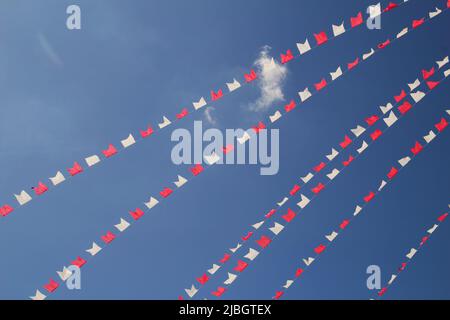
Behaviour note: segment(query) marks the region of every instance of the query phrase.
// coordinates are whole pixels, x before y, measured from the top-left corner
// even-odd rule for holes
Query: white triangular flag
[[[237,141],[241,144],[243,144],[250,139],[250,136],[248,132],[246,132],[248,131],[244,132],[243,136],[239,138],[237,138]]]
[[[164,116],[163,118],[163,122],[158,124],[159,128],[161,129],[171,124],[170,120],[168,119]]]
[[[209,272],[207,273],[213,274],[217,272],[220,268],[220,266],[216,264],[213,264],[212,268],[211,268],[207,270]]]
[[[62,271],[57,271],[57,273],[60,278],[63,282],[67,280],[72,274],[72,272],[68,269],[65,267],[64,266]]]
[[[208,165],[212,165],[216,163],[220,160],[220,157],[214,152],[210,155],[205,155],[204,157],[205,161]]]
[[[427,233],[432,234],[438,227],[438,225],[436,224],[434,224],[433,227],[427,230]]]
[[[265,221],[264,220],[262,221],[252,225],[253,228],[257,230],[258,229],[263,225]]]
[[[343,75],[341,67],[339,66],[336,70],[335,72],[330,72],[330,74],[332,81],[336,80],[338,78]]]
[[[28,297],[32,300],[44,300],[46,299],[46,295],[45,295],[38,290],[36,290],[36,292],[34,296],[32,296]]]
[[[435,9],[437,10],[430,12],[429,13],[429,18],[431,19],[435,17],[441,13],[443,11],[441,10],[440,9],[436,7]]]
[[[63,175],[59,170],[54,177],[50,177],[49,179],[52,183],[55,186],[63,182],[64,180],[65,182],[65,177]]]
[[[124,219],[122,217],[119,224],[115,224],[115,228],[119,230],[121,232],[125,231],[130,225],[130,223]]]
[[[308,173],[305,177],[301,177],[301,179],[305,184],[309,182],[314,176],[312,173]]]
[[[249,248],[249,252],[244,256],[245,258],[250,260],[253,261],[259,254],[260,253],[256,250],[252,248]]]
[[[406,27],[400,31],[397,35],[396,37],[397,39],[402,37],[408,33],[408,27]]]
[[[375,17],[380,16],[382,12],[381,11],[381,4],[379,3],[375,5],[370,5],[368,9],[369,11],[369,15],[370,19],[374,19]]]
[[[384,180],[383,179],[378,189],[378,191],[380,191],[386,186],[387,182]]]
[[[337,25],[332,25],[333,35],[336,37],[344,33],[345,33],[345,31],[344,22],[340,23],[342,24],[335,26]]]
[[[385,106],[381,106],[379,107],[383,114],[387,113],[389,111],[393,108],[393,105],[390,103],[389,103]]]
[[[242,244],[238,243],[236,247],[228,249],[233,253],[234,253],[238,250],[239,250],[240,247],[242,247]]]
[[[270,121],[272,122],[270,123],[273,123],[282,117],[281,112],[277,110],[273,115],[269,116]]]
[[[449,56],[446,56],[443,60],[439,61],[436,61],[437,65],[438,65],[438,69],[440,69],[445,65],[449,63]]]
[[[417,252],[418,251],[414,248],[411,248],[410,251],[406,256],[408,259],[412,259],[413,257]]]
[[[371,50],[369,52],[362,55],[363,60],[365,60],[371,57],[375,52],[373,48],[371,48]]]
[[[185,289],[186,294],[191,298],[198,292],[198,290],[193,284],[190,289]]]
[[[287,289],[292,285],[294,281],[292,280],[287,280],[285,285],[283,286],[286,290]]]
[[[357,137],[358,137],[363,133],[364,133],[366,129],[360,125],[358,125],[355,129],[351,129],[351,132]]]
[[[444,70],[444,75],[446,78],[449,74],[450,76],[450,69],[449,69],[445,71]]]
[[[333,169],[328,175],[327,173],[327,177],[331,180],[333,180],[340,172],[339,170],[335,168],[336,169]]]
[[[289,199],[286,197],[285,197],[281,200],[283,201],[281,201],[276,204],[280,207],[284,205]]]
[[[299,95],[302,102],[303,102],[310,98],[312,95],[309,90],[310,89],[306,88],[302,91],[298,92]]]
[[[326,235],[325,237],[328,241],[332,242],[338,235],[338,233],[334,231],[329,235]]]
[[[205,101],[204,97],[201,97],[198,102],[193,102],[194,109],[197,110],[207,105],[206,100]]]
[[[185,183],[187,183],[188,180],[182,176],[178,175],[177,174],[177,178],[178,180],[173,183],[176,185],[177,189],[178,188],[182,187]]]
[[[91,248],[86,250],[86,252],[87,252],[93,256],[95,256],[98,252],[102,250],[103,249],[94,242],[93,243]]]
[[[121,141],[122,146],[125,148],[127,148],[132,145],[136,143],[135,139],[132,134],[129,134],[129,135],[126,139],[122,140]]]
[[[416,88],[420,86],[420,80],[418,79],[416,79],[413,83],[409,84],[408,85],[410,89],[410,91],[412,91],[416,89]]]
[[[353,215],[353,216],[357,216],[362,210],[362,206],[361,208],[358,204],[355,208]]]
[[[229,92],[232,92],[236,90],[241,87],[241,84],[235,79],[234,78],[232,83],[226,83],[226,84],[228,88]]]
[[[31,196],[25,191],[24,190],[18,195],[14,194],[15,197],[17,201],[21,206],[27,203],[32,200]]]
[[[229,272],[228,273],[228,279],[224,281],[225,286],[226,285],[229,285],[233,283],[237,277],[238,276]]]
[[[148,207],[146,208],[151,209],[156,206],[159,202],[158,200],[152,197],[151,197],[149,201],[148,202],[144,202],[144,204]]]
[[[332,149],[331,154],[327,155],[326,154],[326,158],[330,161],[332,161],[338,154],[339,156],[339,152],[333,148]]]
[[[304,43],[297,43],[297,47],[301,55],[302,54],[303,54],[309,51],[310,49],[311,51],[311,48],[309,44],[308,39],[306,39]]]
[[[301,201],[297,203],[298,206],[302,209],[303,209],[308,205],[310,201],[307,197],[302,194],[301,195]]]
[[[398,163],[403,167],[405,166],[410,162],[411,158],[407,156],[403,158],[399,160],[398,159]]]
[[[395,279],[396,279],[396,277],[398,276],[393,274],[388,282],[388,285],[391,285]]]
[[[86,164],[90,167],[100,162],[100,158],[96,155],[92,155],[92,156],[85,158],[85,160]]]
[[[358,154],[360,154],[366,150],[368,146],[367,142],[365,141],[364,140],[360,148],[357,149]]]
[[[278,235],[284,228],[284,226],[276,222],[274,222],[274,226],[269,228],[270,231],[276,235]]]
[[[309,259],[303,259],[304,264],[307,266],[311,265],[314,261],[315,259],[311,257],[307,258]]]
[[[421,91],[418,91],[410,94],[412,98],[415,102],[416,103],[417,103],[425,97],[425,93]]]
[[[398,119],[394,112],[392,111],[391,111],[388,117],[384,118],[383,119],[383,120],[388,127],[391,127]]]

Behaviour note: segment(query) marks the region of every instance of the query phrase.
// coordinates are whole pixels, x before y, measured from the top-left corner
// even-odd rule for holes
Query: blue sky
[[[66,8],[72,1],[15,1],[0,3],[0,165],[0,203],[13,203],[12,193],[31,187],[87,156],[97,153],[150,123],[154,125],[164,115],[172,116],[201,96],[248,70],[266,45],[275,56],[308,37],[354,15],[372,2],[336,1],[146,1],[76,1],[82,11],[82,30],[70,31],[65,28]],[[450,20],[446,13],[381,52],[280,122],[280,172],[274,176],[260,176],[258,166],[218,166],[199,177],[147,215],[86,265],[82,271],[82,291],[59,288],[52,299],[174,299],[180,294],[247,231],[247,227],[268,211],[307,170],[318,163],[347,131],[415,79],[420,71],[449,53],[448,33]],[[104,163],[0,220],[0,250],[1,254],[0,295],[2,299],[25,299],[78,255],[128,213],[172,181],[180,172],[188,174],[187,167],[173,165],[170,159],[172,144],[169,129]],[[410,247],[417,243],[425,229],[447,208],[450,172],[449,136],[445,133],[399,175],[398,179],[370,206],[286,295],[287,299],[367,299],[374,295],[366,287],[366,267],[372,264],[380,265],[384,283]],[[270,299],[300,262],[370,189],[376,188],[381,177],[448,109],[448,83],[444,83],[349,168],[249,267],[224,296],[229,299]],[[287,99],[396,32],[446,1],[411,0],[409,4],[383,17],[381,31],[360,28],[289,64],[282,90]],[[450,261],[446,253],[450,237],[445,223],[385,297],[391,299],[450,298]],[[214,105],[213,116],[219,129],[248,127],[284,103],[279,101],[266,111],[248,110],[259,96],[258,86],[249,86]],[[202,291],[205,295],[226,276],[223,272]],[[176,125],[192,129],[192,118]],[[194,119],[206,119],[199,112]]]

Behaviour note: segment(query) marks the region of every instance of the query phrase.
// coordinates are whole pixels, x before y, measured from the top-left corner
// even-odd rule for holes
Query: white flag
[[[45,295],[38,290],[36,290],[36,292],[34,296],[32,296],[28,297],[32,300],[44,300],[46,299],[46,295]]]
[[[260,253],[256,250],[252,248],[249,248],[249,252],[244,256],[245,258],[250,260],[253,261],[259,254]]]
[[[311,48],[309,44],[308,39],[306,39],[304,43],[297,43],[297,47],[301,55],[302,54],[303,54],[309,51],[310,49],[311,51]]]
[[[335,72],[330,72],[330,74],[332,81],[336,80],[338,78],[343,75],[341,67],[339,66],[336,70]]]
[[[65,177],[63,175],[59,170],[54,177],[50,177],[49,179],[52,183],[55,186],[63,182],[64,180],[65,182]]]
[[[302,194],[301,195],[301,201],[297,203],[298,206],[302,209],[303,209],[308,205],[310,201],[307,197]]]
[[[207,270],[209,272],[207,273],[213,274],[217,272],[220,268],[220,266],[216,264],[213,264],[212,268],[211,268]]]
[[[333,180],[340,172],[339,170],[335,168],[336,169],[333,169],[328,175],[327,173],[327,177],[331,180]]]
[[[306,88],[302,91],[298,92],[299,95],[302,102],[303,102],[310,98],[312,95],[309,90],[310,89]]]
[[[325,236],[327,240],[331,242],[334,241],[335,238],[337,237],[338,233],[334,231],[329,235],[327,235]]]
[[[269,116],[269,118],[271,122],[272,123],[273,123],[280,119],[282,116],[280,112],[280,111],[277,110],[273,115]]]
[[[305,184],[309,182],[314,176],[312,173],[308,173],[305,177],[301,177],[301,179]]]
[[[388,117],[384,118],[383,119],[383,120],[388,127],[391,127],[398,119],[394,112],[392,111],[391,111]]]
[[[119,224],[115,224],[115,228],[119,230],[121,232],[125,231],[130,225],[131,224],[124,219],[122,217]]]
[[[447,55],[443,60],[440,61],[436,61],[437,65],[438,65],[438,69],[440,69],[444,66],[449,63],[449,58]]]
[[[450,69],[449,69],[445,71],[444,70],[444,75],[446,78],[449,74],[450,76]]]
[[[90,167],[100,162],[100,158],[96,155],[92,155],[92,156],[85,158],[85,160],[86,164]]]
[[[417,103],[425,97],[425,93],[421,91],[418,91],[410,94],[412,98],[415,102],[416,103]]]
[[[240,247],[242,247],[242,244],[238,243],[236,247],[228,249],[233,253],[234,253],[238,250],[239,250]]]
[[[396,279],[397,275],[391,275],[391,277],[389,281],[388,280],[388,285],[391,285],[395,279]]]
[[[57,273],[60,278],[63,282],[67,280],[72,274],[72,272],[68,269],[65,267],[64,266],[62,271],[57,271]]]
[[[353,215],[353,216],[357,216],[362,210],[362,209],[358,204],[355,208]]]
[[[326,156],[329,161],[333,160],[339,153],[338,151],[333,148],[332,149],[331,154],[327,155]]]
[[[389,103],[385,106],[380,106],[380,109],[382,112],[384,114],[391,110],[393,107],[394,106],[390,103]]]
[[[419,88],[420,82],[419,78],[418,80],[417,78],[413,83],[409,84],[408,85],[410,89],[410,91],[412,91],[416,89],[418,86]]]
[[[406,256],[408,259],[412,259],[413,257],[417,252],[418,251],[414,248],[411,248],[410,251]]]
[[[265,221],[264,220],[262,221],[252,225],[253,228],[257,230],[258,229],[263,225]]]
[[[201,97],[199,101],[197,102],[193,102],[194,109],[197,110],[207,105],[206,100],[205,101],[204,97]]]
[[[435,17],[441,13],[443,11],[441,10],[440,9],[436,7],[435,9],[437,10],[430,12],[429,13],[429,18],[431,19]]]
[[[190,289],[185,289],[186,294],[191,298],[198,292],[198,290],[193,284]]]
[[[351,132],[356,136],[354,137],[358,137],[363,133],[364,133],[366,129],[360,125],[358,125],[355,129],[351,129]]]
[[[250,136],[248,132],[246,132],[248,131],[244,132],[243,136],[239,138],[237,138],[237,141],[241,144],[243,144],[250,139]]]
[[[187,183],[188,180],[182,176],[178,175],[177,174],[177,178],[178,180],[173,183],[176,185],[177,189],[178,188],[182,187],[185,183]]]
[[[380,191],[386,186],[387,182],[383,180],[382,181],[378,189],[378,191]]]
[[[397,35],[396,37],[397,39],[402,37],[408,33],[408,27],[406,27],[400,31]]]
[[[268,229],[270,230],[270,231],[276,235],[278,235],[284,228],[284,226],[276,222],[274,222],[274,226]]]
[[[129,134],[129,135],[126,139],[122,140],[121,141],[122,146],[125,148],[127,148],[132,145],[136,143],[135,139],[132,134]]]
[[[226,83],[226,84],[228,88],[229,92],[232,92],[236,90],[241,87],[241,84],[235,79],[234,78],[232,83]]]
[[[433,227],[428,230],[427,229],[427,233],[432,234],[438,227],[438,225],[436,224],[434,224]]]
[[[360,154],[366,150],[368,146],[367,142],[365,141],[363,141],[362,146],[358,149],[357,150],[358,154]]]
[[[216,163],[220,160],[220,157],[214,152],[210,155],[205,155],[204,157],[205,161],[208,165],[212,165]]]
[[[98,252],[102,250],[103,249],[94,242],[93,243],[91,248],[86,250],[90,255],[91,253],[91,256],[95,256]]]
[[[375,5],[370,5],[369,8],[369,15],[370,19],[373,19],[378,16],[381,15],[381,4],[379,3]]]
[[[292,285],[294,281],[292,280],[287,280],[285,285],[283,287],[287,289]]]
[[[365,60],[371,57],[375,52],[373,48],[371,48],[371,50],[369,52],[362,55],[363,60]]]
[[[163,122],[158,124],[159,128],[161,129],[171,124],[171,123],[164,115],[163,120]]]
[[[233,283],[237,277],[238,276],[229,272],[228,273],[228,279],[224,281],[225,286],[226,285],[229,285]]]
[[[314,261],[315,259],[311,257],[307,258],[309,259],[303,259],[304,264],[307,266],[311,265]]]
[[[407,156],[408,157],[401,158],[403,159],[398,160],[398,163],[403,167],[405,166],[410,162],[411,158]]]
[[[332,25],[332,28],[334,36],[336,37],[344,33],[345,33],[345,31],[344,22],[340,23],[342,24],[335,26],[337,25]]]
[[[152,197],[151,197],[149,201],[144,203],[146,205],[148,209],[151,209],[156,206],[159,202],[158,200]]]
[[[281,200],[283,201],[281,201],[276,204],[280,207],[284,205],[289,199],[286,197],[285,197]]]
[[[24,190],[18,195],[14,194],[15,197],[17,201],[21,206],[27,203],[32,200],[31,196],[25,191]]]

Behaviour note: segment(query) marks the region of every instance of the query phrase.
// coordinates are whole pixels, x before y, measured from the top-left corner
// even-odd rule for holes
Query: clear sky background
[[[0,3],[0,188],[0,203],[14,203],[13,194],[29,188],[80,161],[150,124],[155,126],[164,114],[172,117],[193,101],[249,70],[265,45],[271,46],[270,54],[276,56],[308,37],[312,41],[312,32],[328,30],[374,2],[345,0],[295,1],[117,1],[5,0]],[[352,128],[412,82],[423,68],[431,68],[435,61],[449,54],[450,19],[447,12],[378,54],[276,124],[280,131],[280,172],[274,176],[260,176],[258,166],[217,166],[195,179],[121,235],[82,269],[82,290],[57,289],[52,299],[175,299],[230,248],[269,209]],[[166,130],[69,181],[0,221],[0,299],[25,299],[61,269],[113,227],[117,221],[172,181],[180,173],[189,176],[188,167],[171,164],[170,130]],[[355,221],[286,294],[287,299],[370,299],[375,293],[366,289],[367,265],[380,265],[384,284],[398,267],[409,248],[416,245],[438,215],[448,210],[450,170],[450,138],[447,132],[429,146]],[[437,122],[449,104],[448,83],[441,85],[337,178],[231,286],[224,299],[270,299],[307,256],[353,209],[370,190],[374,190],[394,162],[405,155],[411,146]],[[289,64],[282,90],[286,99],[348,62],[401,29],[445,1],[412,0],[407,5],[382,17],[382,30],[359,28]],[[449,222],[445,222],[385,296],[390,299],[450,298]],[[260,94],[257,83],[218,102],[211,113],[214,124],[207,121],[203,111],[176,125],[192,129],[192,119],[204,120],[205,127],[248,128],[286,102],[278,101],[264,111],[249,110]],[[82,11],[82,31],[66,30],[66,6],[78,3]],[[202,298],[227,277],[223,271],[197,297]]]

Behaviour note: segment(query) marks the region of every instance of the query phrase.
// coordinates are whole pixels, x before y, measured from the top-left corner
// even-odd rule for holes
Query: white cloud
[[[258,86],[260,90],[260,97],[255,101],[249,105],[249,109],[253,111],[265,111],[275,102],[284,100],[283,88],[283,84],[288,72],[287,67],[277,62],[269,55],[270,47],[266,45],[262,49],[257,59],[254,63],[258,70]]]
[[[213,117],[212,112],[214,111],[214,107],[207,107],[204,112],[205,118],[209,124],[214,125],[218,124],[217,123],[216,119]]]

